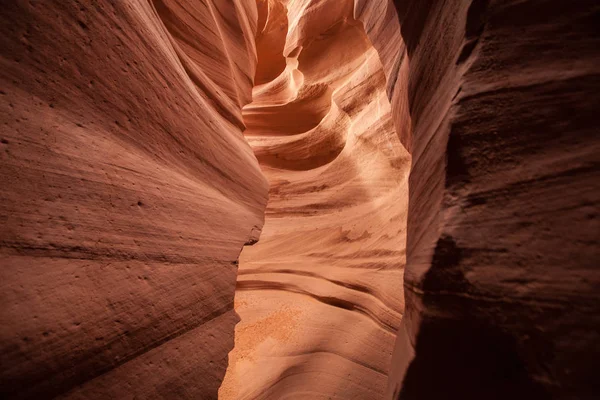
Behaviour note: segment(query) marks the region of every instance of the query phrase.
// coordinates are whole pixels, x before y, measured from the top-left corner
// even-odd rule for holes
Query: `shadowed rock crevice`
[[[501,400],[512,396],[517,393],[524,398],[541,399],[550,399],[549,395],[543,391],[540,385],[531,381],[524,365],[518,354],[514,338],[496,327],[488,325],[466,309],[459,309],[464,319],[436,319],[432,321],[425,320],[421,323],[419,336],[415,348],[417,356],[408,369],[398,399],[442,399],[459,398],[469,400],[485,398]],[[466,300],[462,305],[457,305],[456,309],[469,304]],[[434,357],[436,363],[424,361]],[[474,337],[471,332],[477,332]]]

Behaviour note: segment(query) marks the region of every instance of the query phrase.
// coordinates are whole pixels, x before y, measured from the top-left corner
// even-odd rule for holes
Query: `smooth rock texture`
[[[136,0],[57,1],[10,0],[0,8],[0,268],[0,397],[14,399],[74,398],[221,399],[599,399],[598,373],[600,354],[599,192],[600,6],[596,0]]]
[[[233,306],[238,256],[244,244],[255,239],[263,224],[268,185],[242,133],[241,107],[250,101],[256,63],[255,42],[257,11],[254,3],[245,1],[46,1],[16,0],[2,3],[0,45],[1,112],[0,177],[0,263],[1,301],[0,322],[1,398],[37,399],[54,397],[95,399],[122,398],[171,398],[214,399],[224,375],[237,318]]]
[[[353,1],[295,1],[260,0],[257,48],[258,58],[257,76],[272,79],[254,87],[253,102],[242,110],[247,129],[246,135],[271,186],[264,227],[259,243],[244,249],[241,255],[235,305],[241,320],[236,329],[235,344],[227,374],[219,393],[221,399],[382,399],[385,390],[393,345],[404,307],[402,287],[410,157],[396,135],[386,88],[386,75],[377,51],[371,44],[361,22],[355,19]],[[265,68],[279,65],[277,75]]]

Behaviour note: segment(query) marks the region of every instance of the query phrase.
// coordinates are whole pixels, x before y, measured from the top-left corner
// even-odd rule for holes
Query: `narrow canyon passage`
[[[270,185],[265,223],[259,243],[244,249],[240,257],[235,308],[241,319],[236,328],[234,350],[230,353],[228,371],[219,394],[220,399],[382,399],[385,390],[395,335],[404,310],[402,284],[405,255],[406,227],[410,157],[398,138],[392,122],[384,72],[378,54],[367,37],[361,22],[353,19],[353,1],[329,1],[310,5],[310,9],[276,0],[260,0],[257,43],[258,63],[252,102],[243,109],[246,136]]]
[[[597,0],[145,0],[46,1],[16,0],[3,2],[0,17],[0,398],[13,400],[70,399],[379,400],[563,400],[600,398],[597,375],[600,353],[599,187],[600,175],[597,105],[600,101],[600,6]]]

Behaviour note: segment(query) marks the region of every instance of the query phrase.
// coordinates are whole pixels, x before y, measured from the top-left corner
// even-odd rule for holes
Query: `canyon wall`
[[[299,1],[261,0],[259,4],[257,47],[258,61],[256,86],[253,91],[253,102],[242,110],[247,129],[245,134],[271,184],[264,228],[259,243],[243,250],[240,261],[235,307],[242,321],[236,326],[235,344],[227,374],[219,393],[221,399],[380,399],[384,396],[395,336],[404,310],[402,286],[406,236],[407,187],[410,157],[396,135],[386,88],[386,75],[377,50],[372,46],[360,21],[354,18],[353,1]]]
[[[268,186],[244,137],[241,107],[250,101],[256,64],[255,37],[257,12],[253,1],[185,1],[167,0],[93,1],[38,1],[17,0],[2,3],[0,33],[1,120],[0,167],[0,218],[1,306],[0,317],[1,398],[216,398],[233,342],[234,326],[238,319],[233,309],[237,258],[244,244],[255,241],[263,223]]]
[[[599,172],[596,105],[600,103],[599,7],[594,0],[326,0],[201,0],[53,1],[13,0],[1,6],[0,170],[1,354],[0,392],[3,398],[216,398],[235,339],[233,301],[238,259],[244,244],[259,243],[242,251],[235,306],[241,317],[220,396],[225,399],[262,398],[421,399],[596,398],[600,390],[595,378],[599,356],[600,292],[597,209]]]
[[[404,140],[412,154],[405,277],[406,311],[395,348],[388,398],[416,399],[596,398],[600,392],[595,377],[599,359],[600,291],[597,208],[599,194],[597,106],[600,100],[599,7],[596,1],[487,1],[395,0],[408,60],[408,100],[411,122],[411,137]]]

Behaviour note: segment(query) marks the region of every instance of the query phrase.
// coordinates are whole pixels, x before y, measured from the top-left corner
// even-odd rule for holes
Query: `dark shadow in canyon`
[[[435,310],[452,314],[453,318],[424,318],[421,322],[415,347],[416,357],[409,366],[397,399],[402,400],[430,399],[503,400],[516,397],[537,400],[543,400],[551,398],[541,385],[531,379],[513,336],[489,321],[481,311],[497,299],[466,298],[474,290],[459,267],[464,254],[470,250],[458,247],[451,236],[439,238],[434,254],[431,266],[421,285],[424,291],[423,304],[428,310]],[[552,344],[541,335],[533,340],[539,346],[543,344],[544,348],[536,349],[541,353],[552,356]],[[521,305],[514,304],[515,309]]]

